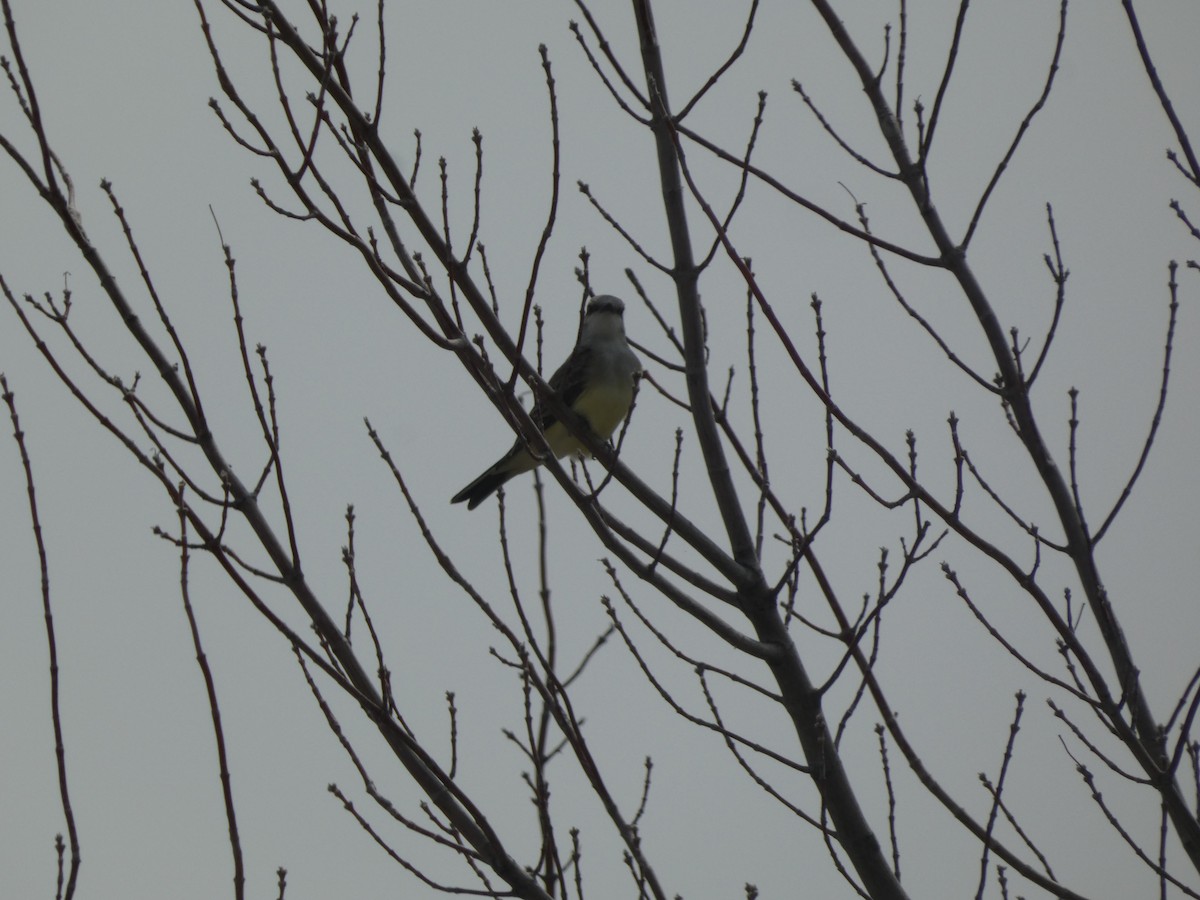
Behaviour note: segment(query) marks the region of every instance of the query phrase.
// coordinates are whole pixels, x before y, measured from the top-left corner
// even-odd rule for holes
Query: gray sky
[[[345,504],[357,509],[359,570],[408,721],[434,747],[446,747],[445,690],[457,692],[464,782],[524,861],[537,854],[518,750],[496,735],[521,723],[519,685],[486,651],[500,640],[435,566],[361,423],[368,415],[408,477],[431,526],[475,584],[504,605],[493,502],[470,514],[445,500],[509,446],[507,427],[448,355],[424,343],[345,249],[314,226],[279,220],[252,193],[251,176],[289,205],[273,171],[230,141],[205,104],[218,90],[191,3],[13,0],[15,17],[49,131],[76,185],[86,229],[148,317],[152,312],[98,183],[111,178],[169,311],[186,341],[221,442],[244,478],[264,462],[233,339],[227,281],[210,206],[234,252],[249,341],[268,345],[306,577],[334,608],[344,602]],[[15,392],[32,456],[50,557],[71,788],[83,846],[81,896],[206,898],[229,895],[230,869],[208,711],[179,599],[177,557],[150,529],[175,523],[167,499],[53,378],[8,310],[0,330],[0,365]],[[1090,521],[1103,520],[1137,459],[1157,394],[1167,310],[1167,260],[1198,255],[1167,201],[1197,202],[1163,156],[1173,139],[1141,73],[1118,3],[1073,5],[1057,87],[997,192],[976,237],[971,261],[1003,318],[1038,345],[1052,309],[1045,203],[1052,202],[1070,278],[1060,336],[1035,395],[1049,441],[1065,466],[1069,386],[1081,389],[1080,481]],[[622,271],[632,266],[662,310],[673,310],[671,287],[622,242],[574,189],[579,179],[654,253],[667,250],[652,144],[611,102],[567,30],[570,4],[397,3],[388,22],[389,83],[383,125],[407,165],[415,127],[423,133],[421,198],[437,203],[436,158],[448,159],[456,229],[469,223],[474,126],[485,135],[484,237],[506,320],[515,323],[548,200],[546,92],[536,46],[547,43],[558,83],[563,147],[562,209],[539,283],[549,368],[567,352],[575,329],[577,251],[588,246],[596,289],[634,299]],[[988,809],[976,772],[996,773],[1016,689],[1030,694],[1010,792],[1068,886],[1096,896],[1151,896],[1156,886],[1094,811],[1045,705],[1046,688],[985,636],[936,569],[945,557],[1030,656],[1056,671],[1054,645],[1023,596],[949,540],[887,613],[881,666],[898,710],[943,784],[981,818]],[[191,594],[218,683],[252,897],[272,897],[276,866],[289,869],[288,898],[430,896],[375,847],[324,788],[335,781],[369,809],[353,770],[321,719],[286,646],[205,558],[194,559]],[[756,186],[733,232],[796,341],[814,356],[809,295],[823,298],[836,397],[897,454],[914,428],[930,480],[948,495],[954,483],[945,420],[953,408],[970,451],[1029,517],[1048,524],[1051,511],[992,400],[961,376],[889,297],[864,247]],[[656,763],[643,840],[669,893],[691,898],[736,897],[748,881],[770,896],[848,897],[816,834],[758,791],[715,738],[672,717],[621,646],[602,652],[575,699],[620,803],[636,805],[646,755]],[[816,16],[801,4],[765,3],[745,58],[695,112],[692,126],[740,149],[761,88],[770,94],[757,161],[799,192],[852,219],[852,191],[881,235],[928,252],[906,198],[838,151],[789,88],[795,77],[862,152],[883,161],[870,110]],[[1156,710],[1164,718],[1197,665],[1196,540],[1199,354],[1196,272],[1182,271],[1173,389],[1154,455],[1127,509],[1101,546],[1100,561]],[[43,897],[54,883],[53,835],[60,830],[41,605],[19,461],[9,438],[0,452],[0,558],[6,614],[0,653],[0,894]],[[934,198],[957,233],[1044,80],[1058,4],[1023,0],[973,7],[932,163]],[[0,164],[0,270],[16,292],[59,291],[69,271],[76,327],[113,372],[161,395],[90,275],[14,165]],[[823,503],[824,431],[816,399],[796,388],[782,351],[765,339],[759,352],[776,490],[796,508]],[[916,897],[973,895],[979,854],[894,755],[905,883]],[[562,657],[576,659],[604,626],[602,550],[554,486],[548,488]],[[742,3],[662,1],[656,14],[677,107],[737,42]],[[845,598],[873,591],[880,545],[897,555],[912,512],[882,516],[843,479],[825,553]],[[1142,4],[1146,36],[1185,121],[1200,130],[1194,47],[1200,9],[1178,0]],[[591,897],[633,895],[598,807],[566,763],[553,773],[562,826],[581,825]],[[716,264],[702,284],[713,346],[714,379],[735,365],[735,415],[745,424],[744,289],[729,264]],[[989,377],[986,349],[948,278],[895,263],[909,298]],[[907,97],[931,105],[956,7],[940,2],[911,2]],[[643,394],[623,456],[647,480],[667,490],[678,409]],[[260,44],[216,5],[210,11],[227,64],[261,111],[274,109]],[[854,719],[845,752],[882,834],[885,808],[869,711]],[[690,653],[729,663],[723,648],[627,576],[640,604]],[[784,753],[793,745],[779,712],[730,691],[724,697],[737,727]],[[521,576],[531,603],[536,591],[532,491],[518,481],[509,492]],[[382,790],[411,813],[415,792],[339,698]],[[684,457],[681,508],[720,533],[694,445]],[[890,6],[857,3],[844,14],[863,47],[878,58]],[[1021,560],[1033,553],[975,491],[965,507]],[[400,850],[456,884],[468,876],[412,838],[389,831]],[[602,13],[615,49],[636,69],[631,15],[616,5]],[[704,706],[688,668],[654,655],[658,672],[698,714]],[[363,5],[357,76],[365,96],[373,74],[371,4]],[[660,353],[668,347],[645,308],[629,302],[629,332]],[[737,180],[691,151],[716,200],[727,203]],[[1123,809],[1152,840],[1156,809],[1143,796]],[[1052,596],[1074,582],[1049,559],[1042,576]],[[837,656],[815,640],[801,648],[818,673]],[[843,436],[840,447],[873,478],[880,468]],[[766,768],[792,796],[812,806],[807,786]],[[4,134],[21,133],[11,97],[0,110]],[[285,593],[266,591],[275,608],[302,629]],[[1115,802],[1129,792],[1110,776],[1100,787]]]

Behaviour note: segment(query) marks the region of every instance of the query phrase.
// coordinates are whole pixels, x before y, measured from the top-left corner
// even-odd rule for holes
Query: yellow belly
[[[588,422],[592,430],[599,438],[607,440],[627,414],[632,401],[632,383],[625,385],[608,385],[595,387],[582,393],[573,404],[573,409]],[[547,441],[557,457],[581,453],[584,449],[577,438],[570,434],[562,423],[555,423],[546,432]]]

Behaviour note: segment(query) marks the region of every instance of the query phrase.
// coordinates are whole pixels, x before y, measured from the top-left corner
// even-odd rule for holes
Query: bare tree
[[[1060,407],[1037,400],[1070,299],[1068,254],[1050,205],[1045,206],[1045,314],[1040,328],[1020,330],[1003,286],[989,286],[974,253],[1005,175],[1053,93],[1069,24],[1066,1],[1044,39],[1043,81],[969,197],[942,204],[939,164],[971,11],[961,2],[940,60],[910,58],[909,6],[902,0],[884,33],[854,34],[829,2],[810,5],[842,60],[879,130],[872,142],[844,136],[845,114],[797,80],[791,86],[815,123],[869,179],[867,190],[905,195],[908,218],[877,225],[857,183],[846,213],[808,197],[766,144],[767,94],[750,97],[744,134],[714,133],[702,115],[756,42],[760,3],[752,0],[726,59],[688,96],[670,72],[649,0],[631,3],[638,52],[623,52],[609,34],[631,13],[576,4],[573,39],[634,136],[648,137],[663,202],[665,238],[622,216],[619,199],[579,183],[596,225],[627,242],[627,290],[662,330],[634,337],[647,368],[632,415],[611,443],[599,440],[543,378],[541,282],[558,222],[562,173],[558,87],[549,50],[541,48],[551,161],[543,229],[531,235],[526,283],[495,284],[486,248],[483,136],[477,134],[470,224],[456,228],[448,169],[422,167],[422,142],[398,144],[387,125],[388,9],[339,17],[325,4],[238,0],[194,4],[222,95],[210,104],[220,124],[255,163],[257,195],[279,216],[317,227],[353,252],[382,294],[451,369],[459,366],[543,464],[533,526],[498,502],[499,567],[483,585],[466,574],[467,542],[439,532],[417,486],[420,461],[397,462],[378,421],[365,429],[435,564],[497,635],[493,663],[512,676],[524,715],[497,739],[520,750],[538,837],[527,842],[524,817],[489,805],[459,768],[458,707],[447,694],[448,734],[422,733],[393,683],[390,645],[360,576],[354,508],[346,510],[345,599],[325,595],[306,578],[294,484],[285,473],[287,424],[267,352],[243,318],[233,247],[223,244],[246,406],[258,427],[258,457],[234,455],[182,329],[112,185],[102,185],[143,283],[136,296],[123,288],[78,213],[68,151],[55,146],[36,89],[38,61],[24,58],[9,0],[2,0],[11,54],[4,65],[25,122],[4,127],[0,145],[55,215],[94,277],[74,289],[104,293],[153,377],[128,379],[129,360],[104,358],[72,317],[72,292],[34,297],[0,281],[13,316],[81,406],[164,490],[177,518],[157,532],[178,553],[181,598],[211,708],[236,895],[246,896],[246,871],[218,696],[188,587],[199,558],[212,561],[294,653],[300,677],[362,780],[357,789],[329,788],[366,835],[429,891],[538,898],[595,894],[674,897],[673,874],[655,862],[650,760],[636,802],[622,796],[577,691],[605,644],[620,644],[665,712],[728,748],[729,773],[787,813],[803,846],[823,847],[848,896],[900,899],[925,888],[900,868],[950,867],[981,896],[1086,896],[1062,842],[1039,826],[1039,802],[1008,790],[1013,773],[1052,765],[1017,739],[1029,716],[1027,690],[1016,690],[1011,719],[922,725],[888,642],[919,609],[906,599],[934,589],[955,598],[1050,709],[1058,771],[1076,771],[1079,834],[1112,834],[1165,898],[1199,891],[1200,673],[1195,658],[1177,661],[1182,683],[1173,696],[1152,697],[1123,626],[1135,599],[1110,595],[1103,572],[1141,549],[1104,543],[1148,468],[1166,405],[1180,288],[1175,261],[1160,292],[1164,349],[1159,392],[1148,410],[1130,410],[1125,428],[1146,428],[1139,455],[1104,495],[1081,478],[1080,393],[1071,388],[1065,442]],[[883,292],[913,324],[915,349],[971,400],[936,437],[909,429],[900,444],[838,386],[869,347],[830,325],[819,293],[782,285],[772,268],[796,269],[784,242],[758,241],[744,219],[783,207],[776,230],[817,220],[857,241]],[[606,626],[575,659],[563,652],[552,586],[570,582],[547,548],[547,489],[564,494],[604,557]],[[19,397],[4,383],[41,558],[63,816],[59,896],[74,896],[82,859],[63,752],[49,572],[30,459],[18,417]],[[1190,188],[1200,187],[1200,165],[1130,0],[1124,2],[1131,40],[1176,139],[1168,158]],[[235,77],[214,20],[257,34],[277,99],[269,109]],[[961,736],[985,726],[995,742],[994,771],[979,776],[982,794],[965,797],[947,770]],[[619,850],[599,857],[575,825],[581,815],[550,792],[557,778],[584,782]],[[575,430],[595,462],[555,461],[521,394]],[[957,825],[968,851],[933,846],[905,804],[915,787]],[[989,679],[979,661],[957,659],[948,640],[944,657],[923,661],[949,682]],[[632,458],[628,441],[674,416],[679,430],[656,458]],[[521,570],[509,542],[532,527],[540,566],[531,580]],[[410,809],[387,794],[398,765],[424,798]],[[824,439],[824,457],[795,460],[796,425]],[[701,299],[720,273],[738,279],[740,298]],[[594,292],[590,254],[579,254],[579,304]],[[952,299],[940,308],[918,298],[929,277]],[[912,85],[912,70],[937,73],[926,95]],[[1199,238],[1185,201],[1171,206],[1183,227]],[[1110,804],[1104,786],[1117,784],[1132,799]],[[864,370],[886,387],[888,367]],[[1015,625],[1012,607],[1036,628]]]

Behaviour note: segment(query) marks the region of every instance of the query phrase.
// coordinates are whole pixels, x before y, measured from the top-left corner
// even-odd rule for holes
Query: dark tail
[[[450,499],[450,503],[454,504],[466,501],[469,510],[474,509],[517,473],[500,469],[500,462],[486,471]]]

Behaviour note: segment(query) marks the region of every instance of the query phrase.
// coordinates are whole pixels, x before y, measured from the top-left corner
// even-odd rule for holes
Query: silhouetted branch
[[[199,630],[190,599],[189,582],[189,547],[187,538],[188,518],[183,500],[185,487],[181,484],[178,489],[179,550],[180,554],[180,586],[181,596],[196,656],[196,660],[201,672],[211,713],[213,734],[215,739],[222,796],[228,829],[230,849],[232,854],[234,894],[236,900],[241,900],[245,895],[245,873],[242,849],[234,804],[234,798],[219,704],[212,672],[202,646]]]
[[[1188,170],[1180,169],[1196,186],[1200,188],[1200,163],[1194,150],[1187,130],[1179,118],[1167,92],[1159,76],[1144,38],[1134,6],[1133,0],[1122,0],[1121,4],[1129,21],[1131,33],[1135,41],[1144,69],[1174,132],[1180,147],[1188,162]]]
[[[1093,544],[1099,543],[1131,494],[1134,486],[1143,470],[1156,436],[1166,404],[1170,372],[1170,368],[1178,310],[1178,285],[1176,279],[1177,265],[1173,260],[1169,265],[1169,275],[1168,288],[1170,298],[1168,307],[1169,311],[1162,366],[1162,373],[1157,404],[1153,413],[1149,430],[1136,465],[1113,507],[1093,536]]]
[[[59,851],[59,888],[57,897],[66,900],[74,898],[81,862],[80,843],[68,785],[65,744],[61,712],[58,649],[51,604],[48,551],[45,544],[33,477],[32,464],[16,408],[14,395],[4,374],[0,372],[0,397],[7,407],[23,470],[30,518],[30,527],[35,543],[39,565],[41,594],[48,651],[51,721],[53,729],[59,800],[65,821],[70,850],[70,862],[63,885],[63,845],[61,835],[57,836]],[[5,19],[12,35],[10,11],[4,2]],[[7,285],[0,275],[0,285],[5,295],[12,299]]]
[[[982,217],[984,209],[1004,172],[1015,155],[1018,148],[1033,119],[1043,108],[1049,96],[1058,70],[1065,38],[1067,15],[1067,0],[1061,0],[1059,26],[1055,46],[1042,92],[1022,120],[1012,141],[980,197],[960,245],[963,250],[967,248]],[[963,2],[960,12],[965,16],[967,3]],[[932,139],[932,120],[928,140]],[[956,43],[958,38],[958,32],[956,28]],[[937,99],[941,101],[941,91]],[[947,80],[950,75],[947,69]]]

